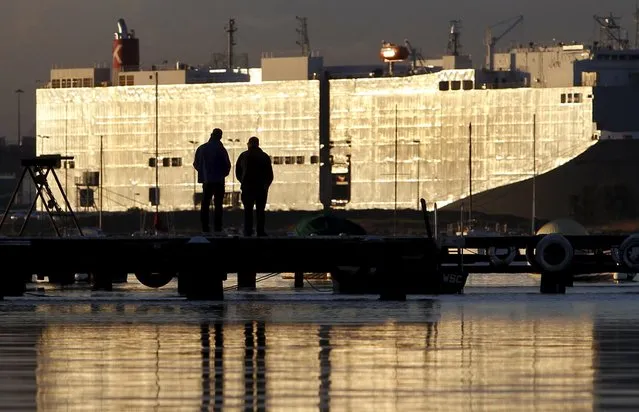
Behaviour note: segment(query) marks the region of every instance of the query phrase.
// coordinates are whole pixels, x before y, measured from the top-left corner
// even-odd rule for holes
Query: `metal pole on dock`
[[[434,238],[437,239],[438,237],[438,220],[437,215],[438,207],[437,209],[437,204],[435,201],[433,208],[433,217],[434,223],[433,221],[434,231]]]
[[[197,211],[196,193],[197,195],[197,185],[196,170],[197,169],[193,168],[193,209]],[[193,154],[196,151],[198,142],[195,140],[189,140],[188,142],[193,145]]]
[[[532,189],[532,209],[531,230],[531,234],[535,236],[536,230],[535,224],[536,216],[536,114],[533,114],[533,166]]]
[[[397,207],[398,185],[398,107],[396,103],[395,108],[395,148],[394,180],[394,231],[393,233],[395,237],[397,234]]]
[[[159,215],[159,169],[158,165],[159,157],[159,142],[158,115],[159,117],[158,109],[159,105],[158,92],[159,87],[158,70],[155,73],[155,197],[155,216],[156,230],[157,230]]]
[[[468,159],[469,181],[469,200],[468,221],[471,225],[472,217],[472,210],[473,206],[472,199],[473,194],[472,185],[472,123],[469,123],[468,146],[469,153],[468,154]]]
[[[99,190],[100,188],[99,197],[99,219],[98,226],[101,231],[102,227],[102,222],[103,200],[103,183],[104,179],[103,164],[103,135],[100,135],[100,160],[99,185],[100,183]]]

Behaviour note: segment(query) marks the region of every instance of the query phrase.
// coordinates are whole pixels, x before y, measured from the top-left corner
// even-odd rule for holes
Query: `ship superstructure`
[[[604,212],[609,208],[623,218],[631,209],[585,198],[594,184],[609,199],[624,191],[627,200],[639,201],[639,185],[628,173],[635,171],[628,157],[639,155],[639,122],[633,114],[639,107],[639,51],[610,45],[555,44],[551,46],[532,44],[512,48],[487,59],[491,67],[473,68],[471,58],[461,53],[459,21],[451,22],[449,52],[439,60],[424,59],[407,39],[401,47],[385,41],[380,53],[384,63],[376,67],[325,67],[322,57],[310,50],[307,32],[301,38],[302,53],[295,55],[264,54],[258,70],[231,64],[231,52],[225,67],[177,65],[140,68],[138,40],[121,20],[114,42],[112,69],[52,69],[50,86],[37,90],[37,117],[38,153],[61,153],[76,157],[63,167],[67,191],[75,209],[82,211],[101,206],[104,211],[123,211],[135,207],[167,211],[197,208],[201,189],[194,179],[192,160],[195,147],[205,141],[214,126],[224,129],[224,143],[234,161],[251,135],[256,135],[274,163],[275,180],[267,203],[270,210],[319,210],[330,206],[352,210],[375,209],[418,209],[421,196],[443,207],[457,207],[465,201],[476,211],[531,216],[532,180],[536,179],[536,214],[544,218]],[[227,180],[228,206],[239,207],[239,185],[231,175]],[[566,187],[543,186],[554,172]],[[97,185],[102,184],[103,199],[98,199]],[[608,163],[611,152],[616,154],[614,165]],[[579,159],[585,156],[591,163],[580,165]],[[601,179],[590,172],[601,168]]]

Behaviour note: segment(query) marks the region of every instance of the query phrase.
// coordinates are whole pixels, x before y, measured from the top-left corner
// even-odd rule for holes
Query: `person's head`
[[[221,140],[223,133],[221,129],[219,128],[215,128],[210,135],[211,139],[220,140]]]
[[[248,139],[247,145],[249,149],[259,147],[259,139],[255,136],[253,136]]]

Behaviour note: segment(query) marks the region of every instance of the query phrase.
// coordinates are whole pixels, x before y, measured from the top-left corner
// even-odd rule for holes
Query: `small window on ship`
[[[448,81],[440,81],[439,84],[439,90],[442,91],[448,91],[450,87]]]

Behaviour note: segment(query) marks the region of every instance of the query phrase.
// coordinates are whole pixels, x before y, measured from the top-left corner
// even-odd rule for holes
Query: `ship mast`
[[[228,35],[227,60],[227,69],[232,70],[234,62],[234,47],[236,44],[234,38],[234,34],[237,30],[235,23],[235,19],[230,18],[228,24],[225,29]]]
[[[459,56],[461,51],[461,45],[460,38],[461,34],[460,32],[461,24],[461,20],[450,20],[450,29],[448,42],[447,47],[447,55],[455,56]]]
[[[306,17],[295,16],[298,21],[299,27],[296,31],[298,34],[298,41],[295,43],[300,46],[302,50],[302,56],[310,56],[310,43],[309,39],[307,21]]]

